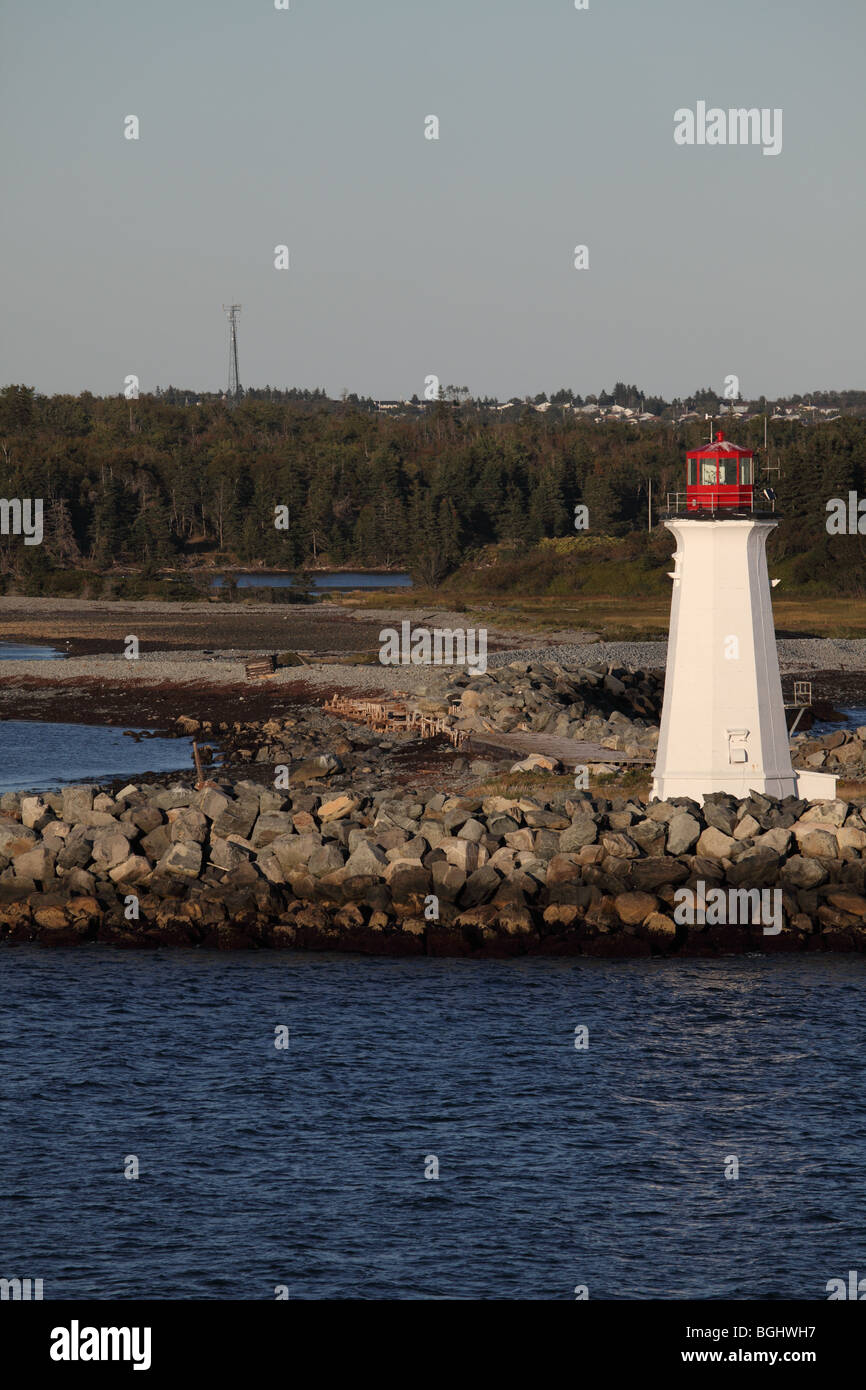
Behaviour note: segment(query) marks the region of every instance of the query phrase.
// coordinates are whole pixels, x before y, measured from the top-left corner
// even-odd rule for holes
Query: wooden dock
[[[519,759],[535,754],[556,760],[569,769],[585,764],[652,765],[655,755],[632,755],[588,741],[557,737],[525,730],[503,733],[491,727],[481,732],[459,730],[449,724],[443,715],[426,713],[414,707],[410,698],[367,699],[343,697],[336,694],[322,706],[325,711],[338,717],[364,723],[378,731],[404,734],[410,737],[431,738],[441,735],[468,754],[487,749]],[[458,704],[451,709],[452,716],[463,712]]]
[[[393,732],[426,739],[442,735],[448,738],[452,745],[459,747],[467,740],[467,734],[448,724],[444,716],[424,712],[412,706],[410,701],[402,699],[356,699],[335,695],[323,707],[326,712],[342,718],[364,723],[375,730],[383,732]]]
[[[654,756],[635,756],[591,742],[524,731],[505,733],[492,730],[481,733],[472,732],[469,736],[469,745],[472,750],[487,748],[523,757],[536,754],[557,760],[569,768],[576,765],[599,763],[623,765],[652,765],[655,760]]]

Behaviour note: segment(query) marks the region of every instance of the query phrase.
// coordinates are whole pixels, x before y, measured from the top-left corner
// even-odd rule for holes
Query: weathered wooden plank
[[[274,674],[276,669],[276,662],[274,654],[251,659],[245,663],[245,672],[247,679],[256,679],[270,676]]]
[[[610,749],[588,741],[549,736],[542,733],[520,732],[506,734],[493,730],[482,733],[471,732],[469,739],[472,748],[485,747],[528,756],[533,753],[557,759],[569,768],[572,764],[612,763],[638,765],[652,765],[653,757],[630,755],[621,750]]]

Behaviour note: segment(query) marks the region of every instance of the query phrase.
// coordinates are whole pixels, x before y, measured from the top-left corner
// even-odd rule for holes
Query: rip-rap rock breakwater
[[[704,955],[746,951],[864,950],[866,943],[866,824],[859,809],[840,800],[810,805],[792,798],[711,796],[702,808],[688,799],[649,803],[556,791],[517,798],[385,790],[368,795],[322,788],[334,760],[322,757],[320,767],[306,764],[307,785],[282,793],[247,782],[161,788],[129,785],[112,795],[77,786],[40,797],[6,794],[0,802],[0,940],[61,943],[97,941],[130,948],[175,944],[225,948],[284,947],[443,956],[554,954],[605,956]],[[677,892],[682,889],[771,890],[778,905],[778,928],[768,933],[760,921],[726,920],[698,913],[692,925],[679,920]]]

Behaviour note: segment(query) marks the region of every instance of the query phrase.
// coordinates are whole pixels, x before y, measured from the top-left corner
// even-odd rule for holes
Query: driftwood
[[[274,655],[270,655],[254,658],[246,662],[245,667],[246,676],[248,680],[272,677],[276,669],[276,661]]]

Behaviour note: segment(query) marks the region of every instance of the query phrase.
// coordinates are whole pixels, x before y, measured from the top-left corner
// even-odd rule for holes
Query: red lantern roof
[[[715,441],[695,450],[687,451],[687,458],[715,458],[723,456],[736,457],[753,457],[753,451],[741,447],[725,439],[722,431],[717,431]]]

